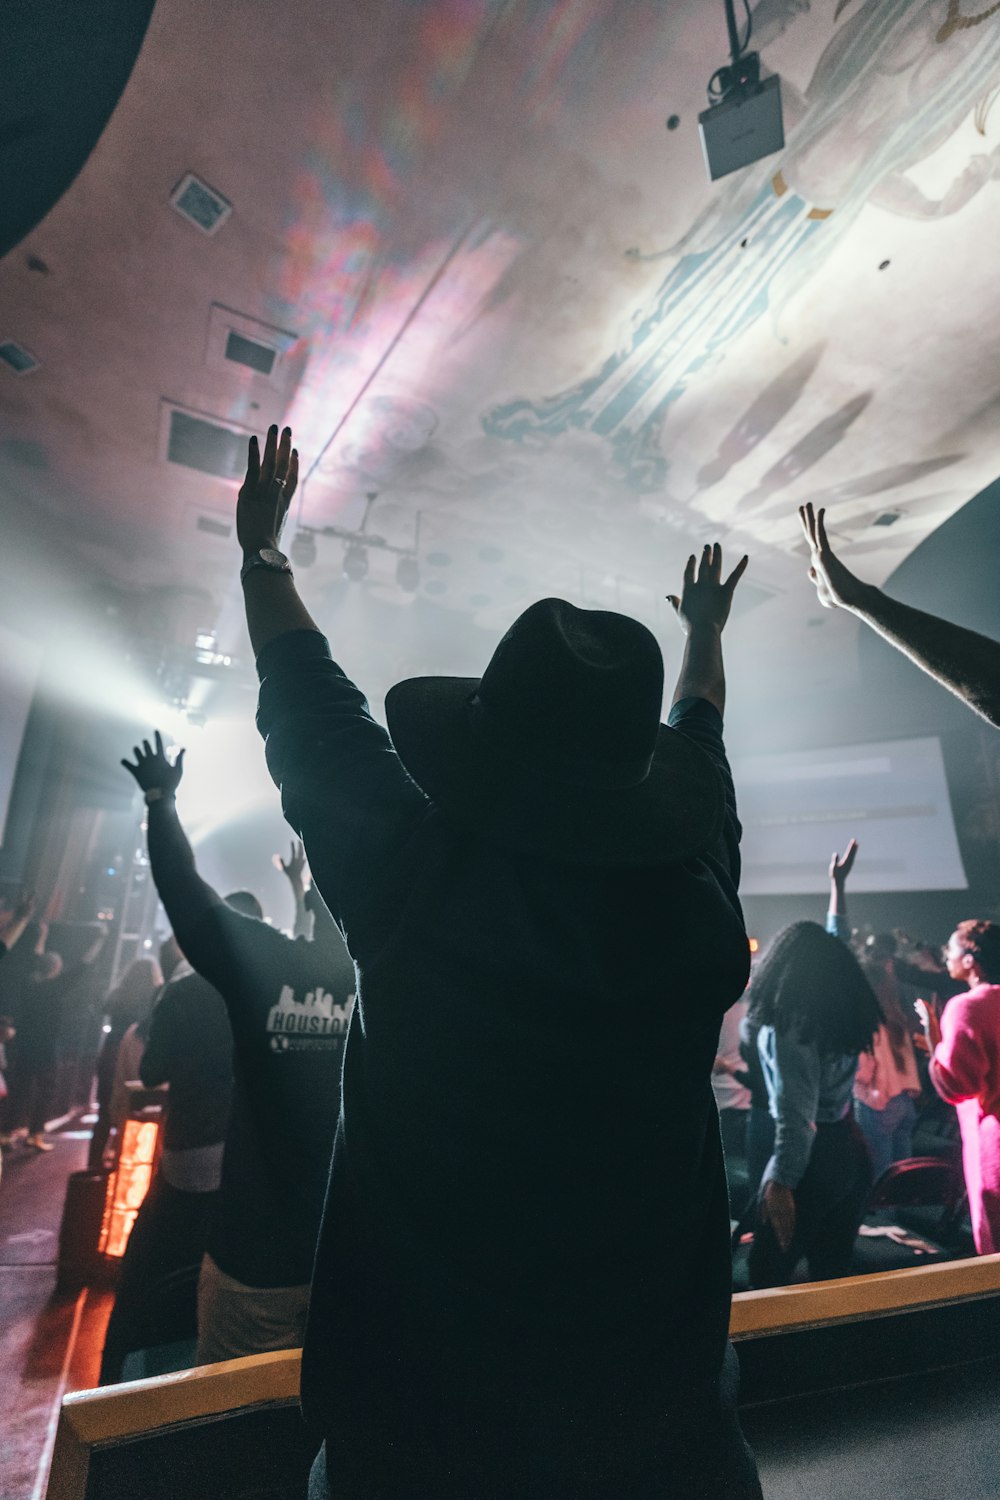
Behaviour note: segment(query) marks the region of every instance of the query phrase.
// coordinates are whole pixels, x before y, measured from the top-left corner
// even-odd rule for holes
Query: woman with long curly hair
[[[788,1284],[803,1254],[814,1281],[849,1275],[854,1242],[872,1181],[871,1156],[852,1115],[852,1092],[860,1054],[868,1050],[883,1018],[875,995],[854,954],[839,937],[812,921],[799,921],[779,932],[758,967],[751,988],[750,1019],[759,1028],[758,1047],[775,1125],[775,1147],[764,1173],[749,1268],[752,1287]],[[841,886],[853,860],[853,846],[844,860],[831,865],[831,878]]]

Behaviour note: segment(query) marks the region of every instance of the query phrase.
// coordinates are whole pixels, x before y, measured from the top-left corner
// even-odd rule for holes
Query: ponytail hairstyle
[[[823,1056],[843,1056],[871,1050],[875,1033],[884,1020],[878,1001],[859,963],[846,944],[813,921],[800,921],[785,928],[775,937],[757,967],[750,988],[750,1015],[755,1025],[772,1025],[780,1034],[793,1029],[804,1044],[814,1045]]]
[[[991,984],[1000,984],[1000,925],[984,920],[970,920],[959,922],[955,933],[962,950],[973,955],[987,982]]]

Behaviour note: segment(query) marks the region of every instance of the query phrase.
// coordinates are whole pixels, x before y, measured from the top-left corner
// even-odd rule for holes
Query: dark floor
[[[90,1131],[80,1121],[52,1135],[55,1151],[41,1156],[20,1147],[4,1153],[0,1200],[0,1427],[2,1454],[0,1465],[0,1500],[42,1500],[59,1406],[63,1392],[96,1385],[105,1326],[110,1312],[111,1293],[95,1290],[64,1297],[55,1293],[58,1232],[68,1174],[85,1166]]]
[[[744,1433],[756,1453],[766,1500],[868,1500],[873,1497],[904,1497],[908,1500],[996,1500],[1000,1493],[1000,1427],[996,1419],[1000,1395],[1000,1362],[990,1362],[818,1395],[747,1410],[740,1415]]]

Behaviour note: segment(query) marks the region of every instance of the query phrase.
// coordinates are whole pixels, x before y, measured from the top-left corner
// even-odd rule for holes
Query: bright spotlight
[[[343,576],[351,582],[361,582],[367,577],[369,564],[367,549],[359,543],[353,542],[346,549],[343,562]]]

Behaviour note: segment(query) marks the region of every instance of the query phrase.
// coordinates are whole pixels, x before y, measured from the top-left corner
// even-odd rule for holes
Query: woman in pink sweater
[[[948,1004],[941,1019],[922,1002],[916,1002],[924,1027],[924,1050],[930,1053],[929,1077],[940,1097],[957,1107],[963,1146],[963,1165],[974,1238],[978,1254],[1000,1253],[1000,926],[987,921],[961,922],[946,946],[945,957],[949,976],[966,981],[969,993],[956,996]]]

